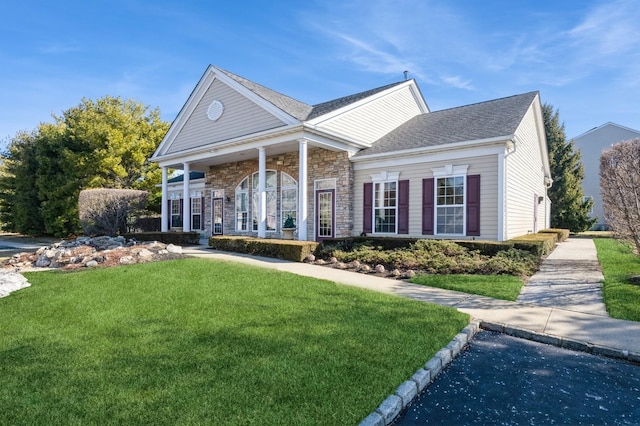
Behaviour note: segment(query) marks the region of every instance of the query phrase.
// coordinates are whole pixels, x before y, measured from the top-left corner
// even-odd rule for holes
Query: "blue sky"
[[[164,119],[172,122],[208,65],[213,64],[305,102],[313,104],[402,80],[404,69],[415,79],[432,111],[537,90],[544,101],[558,108],[569,138],[610,121],[640,130],[640,8],[637,0],[541,0],[537,1],[475,0],[208,1],[70,0],[62,2],[25,0],[3,4],[0,32],[0,140],[6,140],[22,130],[32,130],[41,122],[53,122],[52,116],[78,104],[83,97],[95,99],[108,95],[134,99],[152,107],[159,107]]]

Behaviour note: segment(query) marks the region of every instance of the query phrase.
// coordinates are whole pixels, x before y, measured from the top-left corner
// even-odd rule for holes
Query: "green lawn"
[[[630,283],[629,277],[640,276],[640,257],[634,255],[629,247],[610,238],[595,238],[594,242],[596,246],[600,263],[604,272],[603,295],[604,301],[610,317],[635,321],[640,321],[640,285]]]
[[[477,275],[455,274],[447,275],[425,274],[413,277],[410,281],[413,283],[450,290],[454,290],[472,294],[482,295],[493,298],[511,301],[515,301],[520,293],[523,283],[520,278],[510,275]]]
[[[32,286],[0,300],[0,424],[22,425],[47,424],[357,424],[468,323],[468,316],[451,309],[280,272],[236,264],[197,259],[171,261],[71,273],[51,272],[25,273]]]

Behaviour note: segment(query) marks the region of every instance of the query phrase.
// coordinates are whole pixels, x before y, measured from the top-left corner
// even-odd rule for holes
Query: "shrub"
[[[313,253],[318,245],[318,243],[309,241],[273,240],[269,240],[243,237],[223,236],[218,236],[209,238],[209,246],[215,249],[261,256],[270,257],[299,262],[302,262],[308,255]]]
[[[558,237],[556,233],[539,233],[535,234],[528,234],[508,240],[513,243],[513,247],[516,248],[529,251],[533,254],[539,257],[545,256],[551,252],[555,246]]]
[[[493,256],[499,252],[513,248],[514,245],[513,242],[484,241],[480,240],[456,240],[457,244],[470,250],[471,251],[477,251],[482,254],[489,256]]]
[[[499,252],[494,256],[489,259],[485,265],[486,269],[485,273],[492,274],[508,274],[522,276],[530,276],[538,269],[540,258],[526,251],[512,248],[508,250]]]
[[[640,137],[612,145],[609,149],[602,151],[600,159],[600,184],[605,220],[613,232],[614,238],[633,244],[636,252],[640,253]]]
[[[553,228],[550,228],[539,231],[539,233],[552,233],[557,235],[557,240],[558,242],[562,242],[566,240],[570,235],[570,230],[566,229]]]
[[[331,249],[331,255],[343,262],[351,262],[355,260],[371,265],[380,264],[390,268],[416,269],[435,274],[508,274],[520,276],[533,274],[537,268],[540,258],[527,251],[513,248],[513,243],[503,245],[491,246],[491,252],[497,247],[509,247],[508,249],[498,251],[492,256],[485,255],[478,250],[470,250],[453,241],[425,239],[416,241],[406,248],[397,248],[393,250],[385,250],[380,246],[373,246],[368,242],[356,243],[350,251],[344,247]],[[535,247],[542,247],[538,242]]]
[[[90,189],[81,191],[79,195],[78,202],[79,218],[83,232],[87,235],[107,235],[112,236],[127,232],[127,221],[133,213],[144,209],[149,192],[129,189]]]

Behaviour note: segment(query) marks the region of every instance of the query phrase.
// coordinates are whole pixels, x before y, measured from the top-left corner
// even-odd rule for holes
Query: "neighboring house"
[[[594,200],[594,205],[590,217],[599,219],[592,228],[594,230],[605,230],[607,229],[601,195],[599,171],[600,167],[600,158],[602,151],[610,147],[614,144],[631,139],[640,138],[640,131],[629,128],[610,122],[594,128],[574,138],[573,139],[575,148],[580,150],[585,174],[582,184],[584,195]]]
[[[283,222],[289,215],[296,220],[298,240],[321,240],[325,238],[366,235],[432,238],[504,240],[548,227],[550,204],[546,193],[551,181],[539,93],[535,92],[430,113],[415,80],[407,80],[311,106],[214,66],[209,66],[186,102],[152,158],[163,170],[162,231],[170,230],[175,216],[192,217],[198,210],[201,220],[182,221],[185,232],[199,224],[207,235],[242,235],[280,239]],[[182,190],[168,180],[168,169],[182,169],[185,177],[192,177],[192,170],[205,173],[204,181],[182,178]]]

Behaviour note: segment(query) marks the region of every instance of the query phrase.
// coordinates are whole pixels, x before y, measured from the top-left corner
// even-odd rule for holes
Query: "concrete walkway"
[[[183,252],[192,256],[244,263],[332,281],[342,284],[438,304],[455,308],[485,322],[553,336],[615,350],[640,353],[640,322],[620,320],[609,318],[602,302],[600,289],[602,274],[597,260],[595,246],[591,239],[570,239],[559,244],[554,251],[544,262],[539,273],[533,276],[517,302],[502,301],[486,297],[416,285],[396,280],[383,278],[321,266],[214,251],[203,246],[185,247]]]

